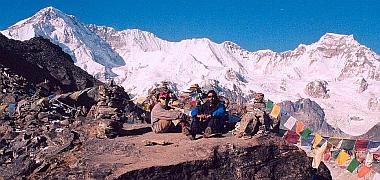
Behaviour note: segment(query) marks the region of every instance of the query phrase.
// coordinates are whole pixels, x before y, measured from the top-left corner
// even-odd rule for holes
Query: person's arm
[[[191,112],[191,116],[194,117],[200,118],[201,119],[205,119],[207,118],[206,115],[202,114],[200,109],[202,108],[199,106],[197,106],[193,108]]]
[[[181,118],[181,112],[176,111],[172,111],[166,110],[159,104],[155,105],[152,111],[152,119],[161,119],[172,120]]]
[[[212,117],[219,117],[217,118],[224,116],[226,111],[224,105],[221,103],[218,104],[218,109],[216,110],[212,113]]]

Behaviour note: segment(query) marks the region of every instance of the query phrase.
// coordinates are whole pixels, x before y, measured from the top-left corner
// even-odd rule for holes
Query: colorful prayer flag
[[[278,135],[281,137],[285,137],[284,136],[287,131],[288,130],[279,129]]]
[[[340,146],[340,142],[341,144],[342,139],[338,138],[329,138],[328,142],[334,146],[335,148],[339,148]]]
[[[273,107],[271,112],[270,115],[271,116],[274,118],[277,118],[279,116],[281,109],[281,107],[277,104],[276,103]]]
[[[335,150],[337,151],[333,151],[332,150],[331,155],[334,160],[337,159],[338,155],[340,154],[340,150]]]
[[[355,147],[353,148],[357,151],[366,151],[367,149],[367,148],[369,141],[367,140],[356,140]]]
[[[368,145],[367,147],[368,151],[372,152],[376,152],[379,151],[380,147],[380,141],[369,141]]]
[[[316,148],[318,144],[322,141],[323,137],[321,135],[317,134],[315,134],[313,144],[313,148]]]
[[[295,131],[288,130],[286,135],[284,137],[287,142],[295,144],[297,143],[300,137]]]
[[[296,133],[299,134],[300,134],[300,132],[304,130],[305,124],[304,126],[303,122],[298,120],[296,123]]]
[[[288,130],[292,130],[292,129],[296,123],[297,121],[298,120],[293,117],[291,115],[285,123],[284,122],[284,127],[288,129]]]
[[[323,160],[325,161],[329,161],[331,158],[331,156],[330,149],[327,147],[323,156]],[[326,144],[328,145],[327,142]]]
[[[317,145],[317,147],[321,147],[323,144],[327,143],[328,137],[323,137],[323,138]]]
[[[310,146],[310,148],[314,139],[314,135],[309,135],[307,139],[306,140],[303,138],[301,138],[301,146]]]
[[[359,162],[355,157],[350,163],[348,167],[347,166],[347,170],[351,172],[351,173],[359,166]]]
[[[281,116],[288,116],[288,115],[287,111],[283,108],[281,108]]]
[[[327,144],[326,142],[323,146],[314,150],[315,155],[313,159],[312,166],[314,168],[318,169],[320,163],[322,159],[322,158],[327,146]]]
[[[345,139],[344,140],[343,138],[342,143],[340,148],[346,150],[353,150],[355,144],[355,140]]]
[[[301,133],[302,139],[306,140],[307,141],[309,137],[312,132],[309,128],[304,129]],[[311,144],[310,142],[309,144]]]
[[[341,166],[343,166],[350,157],[349,154],[347,154],[343,149],[339,154],[336,160],[337,164]]]
[[[378,164],[380,161],[380,154],[376,154],[378,153],[374,154],[373,155],[373,160],[377,162]]]
[[[365,163],[366,166],[371,167],[373,162],[373,155],[372,154],[368,152],[366,156]]]
[[[366,153],[363,151],[354,151],[355,155],[355,156],[360,163],[361,163],[365,160],[366,156]]]
[[[268,99],[267,103],[266,104],[266,108],[271,109],[273,108],[273,101],[272,101]]]
[[[365,176],[366,175],[370,172],[371,168],[367,167],[368,166],[363,165],[360,169],[358,173],[358,177],[360,178]]]

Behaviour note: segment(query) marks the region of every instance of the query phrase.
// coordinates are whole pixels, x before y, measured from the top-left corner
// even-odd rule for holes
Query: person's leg
[[[160,120],[158,121],[153,123],[152,126],[152,131],[155,133],[163,133],[168,132],[170,128],[172,123],[171,121],[164,120]]]
[[[204,130],[200,127],[202,126],[201,121],[197,118],[192,118],[192,120],[190,124],[190,132],[193,137],[197,136],[195,135],[200,133]]]

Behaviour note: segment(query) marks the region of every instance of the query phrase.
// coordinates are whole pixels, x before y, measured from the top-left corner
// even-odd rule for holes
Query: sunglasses
[[[215,96],[208,96],[208,98],[215,98]]]

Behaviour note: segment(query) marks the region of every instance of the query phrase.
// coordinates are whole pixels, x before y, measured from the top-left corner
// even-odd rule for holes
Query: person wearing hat
[[[247,113],[243,115],[243,116],[240,122],[240,126],[238,130],[236,135],[240,138],[249,138],[258,129],[257,135],[267,134],[268,132],[267,128],[265,126],[265,122],[268,117],[268,116],[265,110],[266,109],[266,105],[264,101],[264,94],[262,93],[256,93],[254,97],[254,103],[247,106],[246,111],[247,109]]]
[[[182,132],[186,132],[187,129],[186,124],[186,115],[181,112],[171,108],[168,105],[169,99],[169,95],[165,92],[161,91],[159,94],[159,103],[156,104],[153,108],[151,112],[151,127],[153,132],[156,133],[161,133],[172,132],[179,128],[182,128]]]
[[[196,107],[192,109],[191,115],[192,117],[192,121],[190,127],[190,134],[188,135],[191,140],[194,140],[196,135],[203,132],[203,137],[206,138],[210,137],[213,134],[221,134],[223,129],[224,124],[227,117],[226,114],[226,110],[223,101],[219,101],[217,94],[214,90],[210,90],[207,94],[207,101],[203,104]]]

